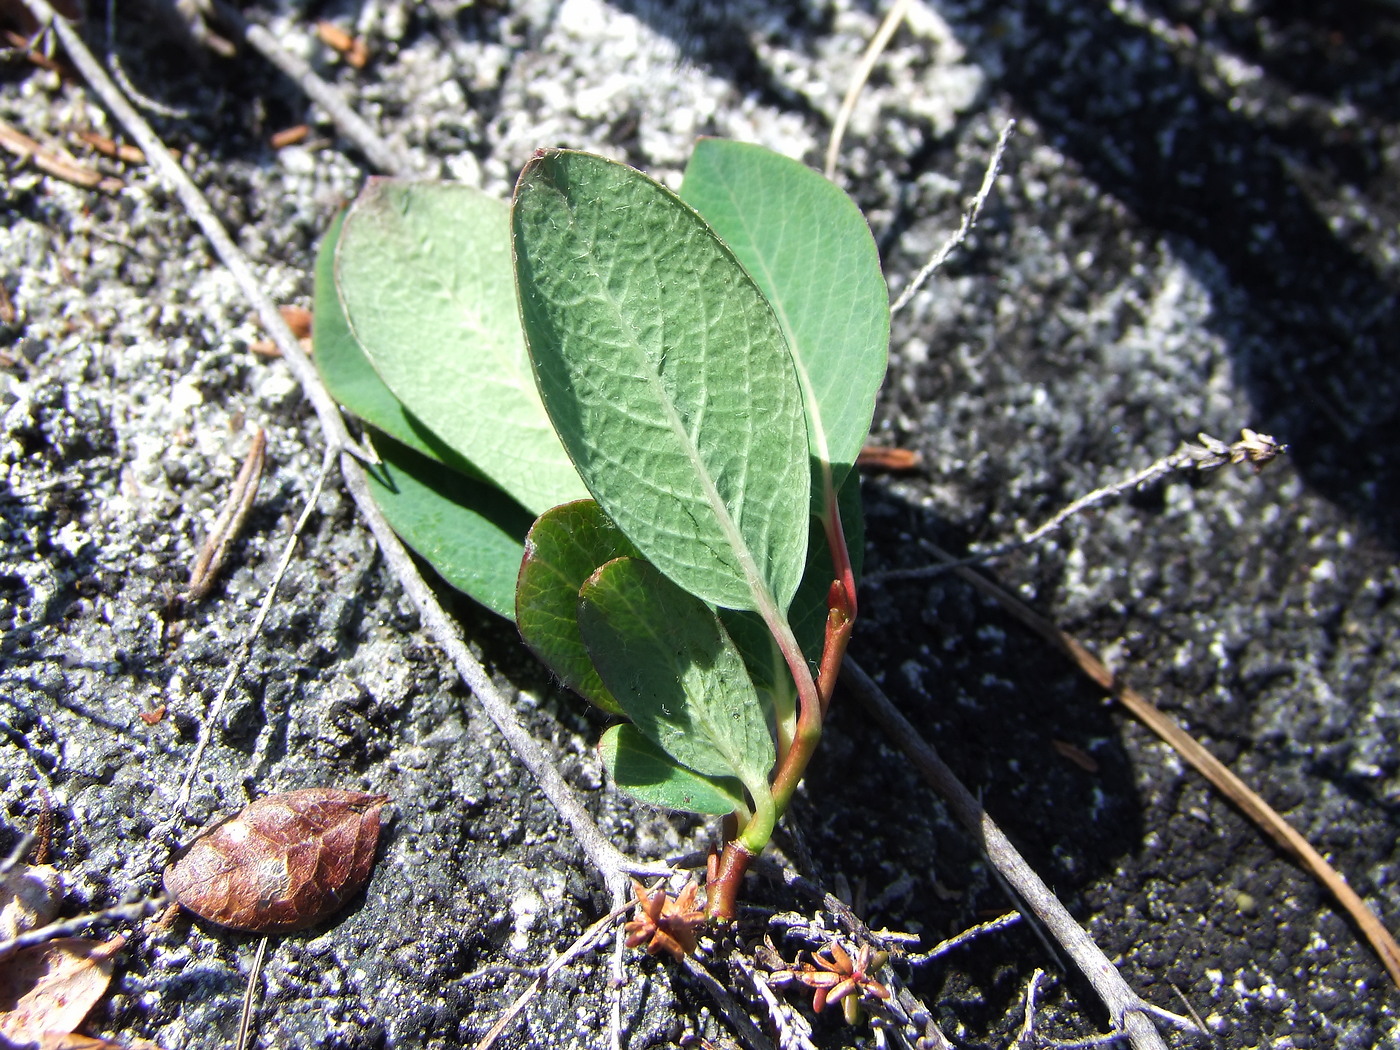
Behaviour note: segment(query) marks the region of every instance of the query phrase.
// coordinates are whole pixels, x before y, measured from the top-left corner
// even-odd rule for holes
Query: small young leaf
[[[695,212],[663,187],[631,168],[585,153],[541,150],[526,166],[517,185],[512,219],[521,313],[541,394],[560,437],[597,501],[648,559],[682,588],[717,605],[785,615],[805,563],[810,480],[803,401],[792,359],[773,311],[746,273]]]
[[[736,776],[752,794],[767,791],[767,777],[775,759],[774,746],[762,707],[741,656],[711,608],[670,581],[648,562],[622,557],[601,567],[581,588],[578,613],[581,635],[601,678],[639,730],[679,763],[710,777]]]
[[[618,557],[637,556],[635,548],[593,500],[580,500],[549,510],[534,523],[527,536],[516,589],[516,620],[524,641],[567,686],[610,714],[622,714],[621,706],[603,684],[581,639],[578,623],[578,597],[581,586],[601,565]]]
[[[313,925],[341,908],[366,882],[373,867],[383,805],[388,797],[322,787],[292,791],[262,798],[202,833],[164,873],[165,890],[180,904],[202,918],[227,927],[261,933],[284,932]]]
[[[598,743],[601,757],[617,789],[633,798],[650,805],[691,813],[721,816],[745,810],[742,783],[731,777],[708,777],[677,765],[673,759],[631,724],[611,726]]]
[[[424,427],[534,513],[587,494],[543,411],[525,353],[511,269],[508,211],[503,203],[463,185],[405,182],[381,179],[370,182],[346,217],[335,248],[334,277],[349,330],[389,390]]]
[[[388,437],[380,437],[374,444],[383,462],[367,471],[371,493],[397,534],[450,584],[508,620],[514,617],[516,580],[525,535],[531,524],[530,514],[493,485],[453,470]]]
[[[791,347],[803,385],[813,457],[832,463],[832,486],[839,489],[868,435],[876,397],[887,367],[890,316],[888,295],[875,242],[863,216],[848,196],[819,173],[798,162],[752,144],[706,138],[698,143],[687,166],[679,196],[696,209],[733,251],[771,303]],[[824,493],[814,492],[817,513],[824,512]]]

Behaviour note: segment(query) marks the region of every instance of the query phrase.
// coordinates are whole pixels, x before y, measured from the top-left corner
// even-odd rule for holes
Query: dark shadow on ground
[[[1198,24],[1196,4],[1141,4],[1146,15],[1160,20],[1158,32],[1126,20],[1103,5],[1021,2],[946,11],[958,35],[1003,71],[998,85],[1099,188],[1126,203],[1142,223],[1194,248],[1198,265],[1223,265],[1228,283],[1247,297],[1242,310],[1221,311],[1228,323],[1220,330],[1257,412],[1253,425],[1291,443],[1297,466],[1309,485],[1356,516],[1391,550],[1400,549],[1400,270],[1380,241],[1400,218],[1400,185],[1385,163],[1383,127],[1394,119],[1400,94],[1400,16],[1374,3],[1258,4],[1236,18]],[[1236,87],[1220,80],[1235,61],[1258,64],[1261,75],[1244,74]]]

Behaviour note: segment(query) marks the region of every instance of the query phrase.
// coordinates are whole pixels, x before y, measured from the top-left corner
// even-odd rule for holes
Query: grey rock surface
[[[917,2],[855,110],[840,175],[872,223],[896,294],[955,226],[1005,120],[1020,121],[997,190],[971,239],[898,316],[874,440],[921,451],[919,472],[866,481],[868,573],[929,564],[928,540],[953,549],[1014,538],[1077,496],[1165,455],[1201,430],[1229,440],[1246,425],[1291,443],[1292,455],[1257,478],[1244,469],[1170,482],[1093,513],[997,565],[994,573],[1189,727],[1328,855],[1392,930],[1400,928],[1400,60],[1400,12],[1372,2]],[[155,891],[171,843],[162,838],[203,723],[321,465],[321,437],[284,364],[249,352],[260,333],[247,304],[165,187],[143,167],[107,196],[11,164],[0,186],[0,276],[18,312],[0,338],[0,848],[36,823],[48,793],[70,914]],[[342,918],[272,945],[257,1045],[332,1048],[473,1046],[526,983],[518,968],[544,963],[609,906],[564,827],[426,638],[335,484],[322,495],[246,673],[218,718],[178,840],[263,793],[318,784],[388,793],[395,809],[368,892]],[[1400,1047],[1400,995],[1329,897],[1167,749],[1004,613],[952,578],[869,586],[852,651],[950,761],[1147,999],[1173,1011],[1190,1002],[1221,1047]],[[751,139],[817,165],[850,74],[886,6],[862,0],[340,2],[249,7],[419,164],[506,196],[521,164],[542,144],[595,149],[676,183],[696,135]],[[308,305],[318,232],[370,172],[321,113],[258,56],[202,57],[137,14],[116,26],[117,53],[140,91],[181,113],[151,117],[282,302]],[[861,713],[840,705],[778,845],[817,883],[850,886],[872,925],[920,933],[925,947],[1008,905],[976,848]],[[134,936],[91,1031],[197,1050],[230,1041],[256,939],[186,920]],[[957,1046],[1008,1046],[1032,970],[1050,969],[1039,1033],[1083,1038],[1103,1021],[1091,993],[1022,924],[917,969],[910,981]],[[601,725],[531,663],[506,623],[454,600],[467,636],[619,848],[652,859],[701,846],[705,828],[630,804],[607,791],[592,746]],[[672,966],[630,954],[620,1009],[632,1048],[728,1037],[707,994]],[[608,1046],[611,959],[595,952],[540,994],[503,1046]],[[228,571],[209,599],[175,617],[171,604],[257,426],[268,430],[269,473]],[[49,144],[112,124],[81,84],[12,61],[0,81],[0,119]],[[374,51],[365,71],[349,70],[313,36],[319,17],[360,30]],[[875,1045],[830,1014],[814,1026],[818,1046]],[[810,902],[751,877],[755,906],[811,912]],[[310,142],[274,151],[269,134],[305,120]],[[1062,757],[1057,741],[1093,756],[1093,773]]]

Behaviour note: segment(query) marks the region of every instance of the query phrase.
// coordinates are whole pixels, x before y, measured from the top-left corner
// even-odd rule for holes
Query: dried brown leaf
[[[295,930],[314,924],[336,911],[365,884],[373,867],[382,808],[388,796],[325,788],[296,790],[260,799],[202,834],[164,873],[164,886],[174,899],[200,917],[230,928],[265,933]]]
[[[31,1043],[43,1039],[47,1033],[72,1033],[106,991],[110,982],[115,956],[126,941],[120,935],[104,943],[85,938],[60,938],[15,953],[0,970],[0,1035],[18,1043]]]
[[[1087,772],[1094,773],[1099,772],[1099,764],[1092,756],[1077,746],[1067,741],[1054,739],[1051,744],[1060,755]]]

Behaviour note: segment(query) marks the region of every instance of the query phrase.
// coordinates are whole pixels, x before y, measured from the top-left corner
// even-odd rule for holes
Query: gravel
[[[1392,930],[1400,927],[1400,299],[1400,11],[1383,4],[965,2],[915,5],[854,112],[838,176],[871,220],[896,295],[955,225],[1005,121],[1019,121],[998,186],[974,235],[898,317],[873,440],[920,451],[919,471],[867,478],[867,573],[929,564],[929,540],[951,549],[1014,538],[1078,496],[1167,454],[1201,430],[1230,441],[1247,425],[1291,444],[1291,455],[1257,477],[1243,467],[1167,482],[1082,517],[992,571],[1198,735],[1331,859]],[[262,334],[237,288],[153,173],[93,157],[73,135],[114,129],[83,86],[11,58],[0,81],[0,119],[123,180],[115,194],[77,188],[12,162],[0,187],[0,276],[17,312],[0,330],[0,849],[34,827],[51,799],[66,916],[155,891],[171,844],[162,837],[204,720],[320,468],[320,434],[285,365],[250,351]],[[270,945],[258,1045],[333,1048],[473,1046],[544,963],[609,907],[570,836],[427,639],[335,484],[321,496],[250,665],[220,714],[178,838],[268,792],[318,784],[390,794],[394,811],[368,891],[341,919]],[[1189,1002],[1221,1047],[1400,1046],[1400,1000],[1375,956],[1322,890],[1157,740],[1001,611],[952,578],[870,585],[851,650],[950,761],[1145,998],[1176,1012]],[[675,186],[696,135],[752,140],[818,165],[853,67],[886,7],[861,0],[288,2],[245,9],[329,78],[415,165],[504,194],[537,146],[585,147],[631,162]],[[283,303],[308,305],[318,233],[371,172],[322,114],[253,52],[224,61],[195,49],[148,5],[115,27],[122,66],[143,95],[180,111],[148,114]],[[778,847],[813,880],[850,894],[872,925],[920,934],[924,948],[1008,906],[978,851],[869,722],[840,701]],[[88,1031],[172,1048],[229,1044],[256,939],[183,919],[133,935]],[[1051,1038],[1090,1036],[1103,1021],[1090,992],[1021,924],[916,968],[910,981],[957,1046],[1006,1046],[1018,1030],[1031,971],[1048,970],[1037,1031]],[[704,844],[700,824],[636,807],[607,791],[592,747],[601,725],[530,662],[507,623],[447,595],[490,672],[620,849],[653,859]],[[672,964],[628,954],[619,1008],[632,1048],[726,1037],[708,994]],[[570,967],[528,1007],[502,1046],[608,1046],[612,961],[601,951]],[[269,473],[221,584],[192,609],[173,602],[257,427],[267,429]],[[349,69],[314,35],[323,17],[367,36],[371,64]],[[832,1012],[814,1024],[817,1046],[876,1045],[868,1027],[847,1029]],[[811,913],[811,903],[755,876],[747,894],[756,907]],[[270,134],[305,121],[309,141],[275,151]]]

